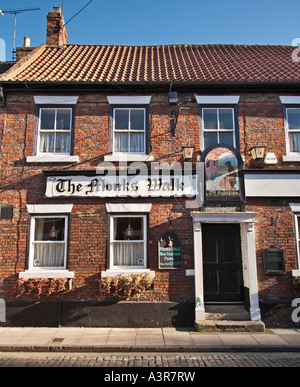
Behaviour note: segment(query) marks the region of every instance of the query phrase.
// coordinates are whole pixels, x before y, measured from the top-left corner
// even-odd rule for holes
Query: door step
[[[261,321],[238,321],[216,320],[207,320],[203,321],[195,321],[194,327],[197,332],[265,332],[265,324]]]
[[[250,320],[250,315],[248,311],[246,311],[243,305],[206,305],[205,308],[205,320],[213,320],[240,321],[245,321]]]
[[[243,305],[205,305],[205,321],[195,321],[195,330],[199,332],[264,332],[265,328],[265,324],[261,321],[251,321],[250,315],[248,311],[246,311]]]

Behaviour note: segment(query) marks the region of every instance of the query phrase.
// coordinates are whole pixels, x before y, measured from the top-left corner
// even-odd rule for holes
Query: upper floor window
[[[225,144],[235,148],[239,147],[238,119],[237,110],[237,105],[239,100],[239,96],[196,96],[196,100],[199,106],[200,122],[200,136],[201,150],[213,145],[220,144]]]
[[[283,106],[284,120],[285,131],[286,145],[286,155],[283,155],[282,160],[285,162],[300,162],[300,96],[279,96],[280,100]]]
[[[151,98],[150,96],[108,96],[107,98],[110,105],[110,117],[109,140],[109,155],[105,157],[105,161],[118,161],[118,159],[126,157],[127,161],[150,161],[154,158],[149,155],[149,106]]]
[[[113,129],[114,133],[113,140],[114,146],[113,144],[114,153],[124,152],[129,153],[145,154],[146,140],[146,108],[114,108],[113,113]]]
[[[39,117],[38,153],[59,154],[70,154],[71,148],[71,139],[72,117],[72,108],[40,108]]]
[[[300,108],[287,108],[286,111],[286,126],[288,142],[287,144],[289,149],[289,154],[298,153],[300,152]]]
[[[34,99],[36,106],[35,135],[33,151],[33,155],[26,158],[27,162],[77,162],[79,158],[77,156],[73,156],[74,139],[75,106],[79,97],[69,96],[35,96]]]
[[[235,147],[235,133],[234,112],[234,108],[202,108],[203,131],[204,145],[205,148],[211,145],[222,143]]]

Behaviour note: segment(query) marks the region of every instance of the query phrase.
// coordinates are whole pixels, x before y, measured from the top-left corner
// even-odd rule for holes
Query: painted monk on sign
[[[230,161],[228,161],[224,164],[228,167],[228,172],[224,174],[220,183],[217,188],[218,189],[229,190],[233,190],[235,189],[236,181],[236,173],[234,167],[232,166]]]

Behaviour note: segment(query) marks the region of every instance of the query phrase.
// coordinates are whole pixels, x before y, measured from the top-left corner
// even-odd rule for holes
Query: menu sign
[[[171,232],[168,232],[163,235],[158,243],[158,251],[159,269],[182,269],[182,251],[181,242],[177,236],[177,235]]]

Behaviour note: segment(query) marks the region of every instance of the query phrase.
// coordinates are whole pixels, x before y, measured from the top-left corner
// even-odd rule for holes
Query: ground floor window
[[[146,262],[147,258],[146,253],[147,238],[146,215],[133,215],[129,216],[119,215],[110,215],[110,264],[111,268],[116,268],[120,267],[125,268],[146,268]]]
[[[68,216],[33,216],[31,220],[31,233],[30,254],[29,263],[30,269],[66,269],[67,243],[67,230]]]
[[[299,266],[300,258],[299,260],[300,256],[300,214],[296,214],[295,217],[295,221],[296,237],[296,241],[298,264]],[[297,268],[300,269],[300,267]]]
[[[292,275],[297,277],[300,276],[300,203],[289,203],[291,209],[293,214],[294,220],[295,243],[296,247],[297,261],[297,268],[293,270],[292,271]]]

